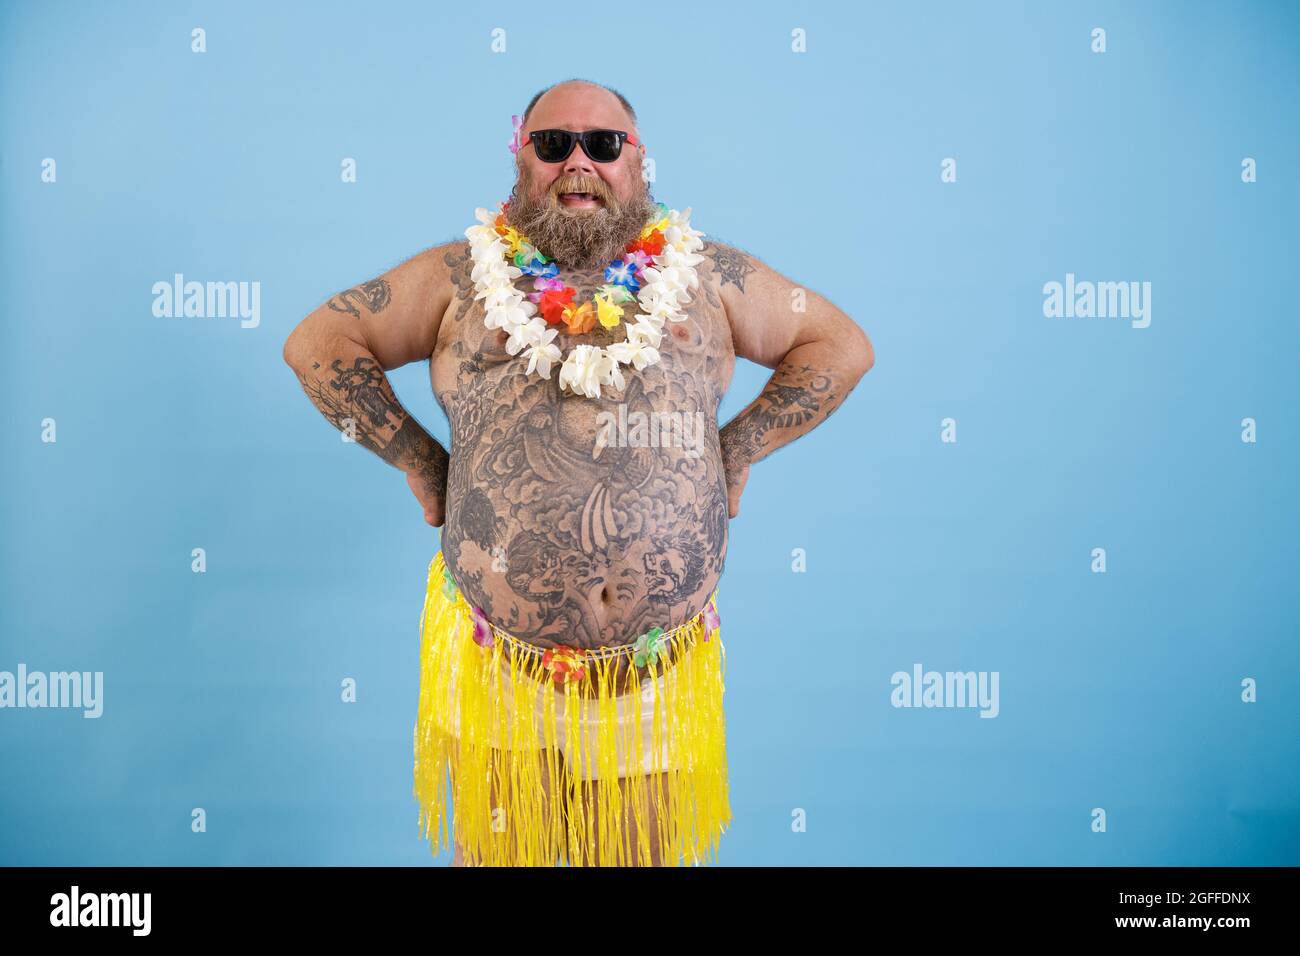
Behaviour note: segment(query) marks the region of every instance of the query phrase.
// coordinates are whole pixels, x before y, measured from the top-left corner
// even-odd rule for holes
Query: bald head
[[[603,94],[614,99],[625,115],[622,121],[628,125],[610,128],[625,128],[637,134],[635,138],[640,139],[639,133],[636,132],[636,114],[630,102],[618,91],[590,81],[576,78],[559,82],[536,93],[527,106],[523,117],[526,129],[534,111],[543,98],[566,91],[585,89],[586,93],[598,96]]]

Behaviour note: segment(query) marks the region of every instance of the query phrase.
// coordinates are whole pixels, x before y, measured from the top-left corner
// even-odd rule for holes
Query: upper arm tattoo
[[[378,314],[386,308],[391,298],[391,287],[385,279],[378,278],[344,291],[331,298],[327,304],[332,310],[361,318],[359,307],[363,305],[373,314]]]
[[[721,285],[734,284],[743,294],[746,275],[755,271],[756,267],[748,256],[739,249],[710,242],[707,254],[713,261],[714,267],[721,279]]]
[[[475,303],[475,284],[472,278],[473,262],[468,242],[455,243],[444,255],[444,262],[450,271],[450,280],[454,288],[452,293],[455,299],[459,303],[454,318],[454,322],[460,322]]]

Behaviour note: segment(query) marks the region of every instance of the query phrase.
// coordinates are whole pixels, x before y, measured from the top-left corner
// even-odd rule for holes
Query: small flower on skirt
[[[554,682],[561,685],[580,681],[586,676],[586,652],[572,647],[563,646],[546,649],[541,662]]]
[[[449,571],[444,568],[444,575],[443,594],[449,600],[454,600],[457,593],[457,587]]]
[[[720,618],[711,599],[703,611],[704,633],[704,640],[706,641],[710,639],[712,632],[720,627]]]
[[[655,659],[667,660],[669,655],[668,641],[663,638],[663,627],[656,627],[638,637],[634,645],[633,661],[636,667],[643,667]]]
[[[471,609],[471,616],[473,623],[473,632],[472,637],[475,643],[481,647],[492,647],[495,637],[491,627],[483,611],[478,606]]]

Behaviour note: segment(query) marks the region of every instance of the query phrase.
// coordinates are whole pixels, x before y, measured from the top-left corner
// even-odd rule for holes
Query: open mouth
[[[559,200],[562,205],[569,207],[594,207],[601,204],[601,200],[592,193],[578,192],[567,192],[559,194]]]

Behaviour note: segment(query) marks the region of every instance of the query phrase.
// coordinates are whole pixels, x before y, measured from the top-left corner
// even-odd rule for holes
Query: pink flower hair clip
[[[512,154],[517,154],[522,147],[523,143],[522,136],[522,120],[520,116],[516,115],[512,115],[512,125],[513,127],[512,136],[509,147]]]

